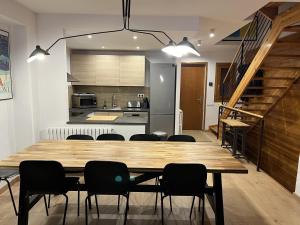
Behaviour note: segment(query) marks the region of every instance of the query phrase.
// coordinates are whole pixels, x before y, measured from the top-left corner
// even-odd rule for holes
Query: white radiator
[[[51,140],[65,140],[68,136],[78,134],[84,134],[92,136],[95,140],[100,134],[109,133],[115,133],[114,129],[110,128],[100,128],[96,127],[92,128],[82,127],[52,127],[47,129],[47,133],[45,138]]]

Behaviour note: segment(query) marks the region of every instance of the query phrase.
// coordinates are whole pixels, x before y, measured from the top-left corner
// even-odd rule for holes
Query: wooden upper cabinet
[[[94,56],[90,55],[77,55],[73,54],[75,55],[71,55],[71,73],[73,77],[80,81],[73,84],[80,85],[92,85],[96,83],[96,70],[97,72],[96,66],[96,62]]]
[[[144,86],[145,84],[145,56],[120,56],[120,86]]]
[[[118,86],[119,84],[119,70],[120,58],[119,56],[109,55],[95,55],[96,67],[96,85],[99,86]]]
[[[71,72],[74,77],[80,81],[72,84],[77,85],[82,85],[105,86],[145,86],[145,56],[129,56],[107,55],[98,55],[76,54],[71,55]]]

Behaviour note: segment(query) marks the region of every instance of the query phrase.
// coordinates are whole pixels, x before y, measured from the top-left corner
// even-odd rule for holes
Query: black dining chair
[[[134,134],[136,135],[132,135],[129,140],[132,141],[160,141],[160,137],[156,135],[152,134]]]
[[[2,180],[3,181],[7,184],[10,195],[14,210],[16,217],[18,214],[14,199],[11,187],[9,180],[11,178],[18,175],[19,171],[15,169],[12,169],[0,168],[0,184]]]
[[[75,134],[67,137],[66,140],[94,140],[94,138],[92,136],[84,134]],[[65,173],[68,174],[79,174],[83,172],[83,170],[79,170],[74,169],[70,170],[65,170]],[[80,211],[80,193],[78,193],[78,207],[77,214],[79,217]],[[49,194],[48,201],[48,208],[50,208],[50,200],[51,196]],[[91,210],[91,201],[89,198],[89,207]],[[77,178],[80,179],[80,177]]]
[[[66,138],[68,140],[94,140],[94,138],[92,136],[83,134],[74,134],[76,135],[71,135]]]
[[[204,224],[204,219],[205,197],[205,190],[207,178],[207,170],[205,166],[201,164],[178,164],[172,163],[167,165],[166,165],[163,171],[163,176],[160,181],[161,195],[161,205],[162,221],[162,225],[164,224],[164,214],[163,201],[165,197],[170,196],[193,196],[193,200],[192,205],[190,212],[190,220],[191,218],[192,212],[194,204],[194,196],[198,197],[202,200],[203,204],[202,215],[202,225]]]
[[[193,136],[187,135],[174,135],[170,136],[167,140],[167,141],[180,142],[196,142],[195,138]]]
[[[68,205],[68,196],[66,195],[69,190],[74,190],[79,189],[78,183],[79,179],[78,177],[66,177],[65,172],[63,166],[59,162],[55,161],[29,160],[27,161],[22,161],[19,167],[20,177],[20,181],[22,185],[26,192],[26,198],[35,195],[43,195],[44,201],[46,206],[47,206],[45,194],[49,194],[58,195],[62,195],[66,198],[64,213],[63,221],[63,225],[65,224],[66,216]],[[46,207],[46,212],[48,216],[48,211]]]
[[[106,134],[102,134],[97,137],[97,140],[100,141],[125,141],[125,140],[124,136],[123,136],[119,134],[112,133],[108,133]],[[120,204],[120,194],[118,197],[118,204],[117,206],[119,212]],[[97,198],[96,195],[95,198]]]
[[[130,178],[128,169],[126,164],[118,162],[106,161],[90,161],[86,164],[84,172],[85,186],[88,194],[85,200],[85,209],[86,225],[88,225],[88,214],[87,205],[89,197],[95,196],[96,202],[98,220],[100,215],[98,206],[97,195],[121,195],[127,198],[126,203],[124,225],[125,225],[127,221],[127,214],[129,206],[129,192]]]
[[[196,142],[195,138],[189,135],[174,135],[170,136],[167,140],[167,141],[176,142]],[[170,204],[170,208],[172,212],[172,203],[171,196],[169,196]],[[158,193],[157,191],[156,196],[155,208],[156,210],[157,204]],[[158,180],[156,180],[156,185],[158,185]]]
[[[161,139],[158,135],[152,134],[134,134],[136,135],[132,135],[129,140],[132,141],[161,141]],[[158,186],[159,182],[159,178],[160,174],[157,174],[159,175],[155,177],[155,185]],[[158,192],[156,192],[155,207],[155,212],[157,208],[157,204]],[[170,203],[171,205],[171,201],[170,199]]]
[[[119,134],[112,133],[108,133],[106,134],[102,134],[97,137],[97,140],[101,141],[102,140],[119,141],[123,141],[125,140],[124,136],[123,136]]]

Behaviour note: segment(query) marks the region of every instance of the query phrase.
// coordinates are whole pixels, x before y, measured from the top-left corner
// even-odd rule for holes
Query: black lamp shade
[[[43,49],[38,45],[37,45],[35,50],[31,53],[27,61],[29,63],[33,61],[39,56],[51,55],[49,53],[49,52]]]

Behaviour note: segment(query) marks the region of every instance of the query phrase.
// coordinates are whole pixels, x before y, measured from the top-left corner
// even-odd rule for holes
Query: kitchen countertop
[[[94,120],[87,120],[89,114],[93,112],[149,112],[149,109],[130,109],[126,108],[114,109],[91,108],[86,109],[70,108],[70,112],[78,113],[78,112],[82,113],[82,114],[75,116],[71,116],[70,114],[69,122],[68,120],[67,124],[108,124],[129,125],[147,125],[149,116],[120,116],[116,119],[112,121],[98,120],[100,121]]]
[[[85,109],[77,108],[70,108],[70,112],[149,112],[150,110],[151,109],[143,108],[113,108],[115,109],[109,108],[105,109],[101,108],[89,108]]]

